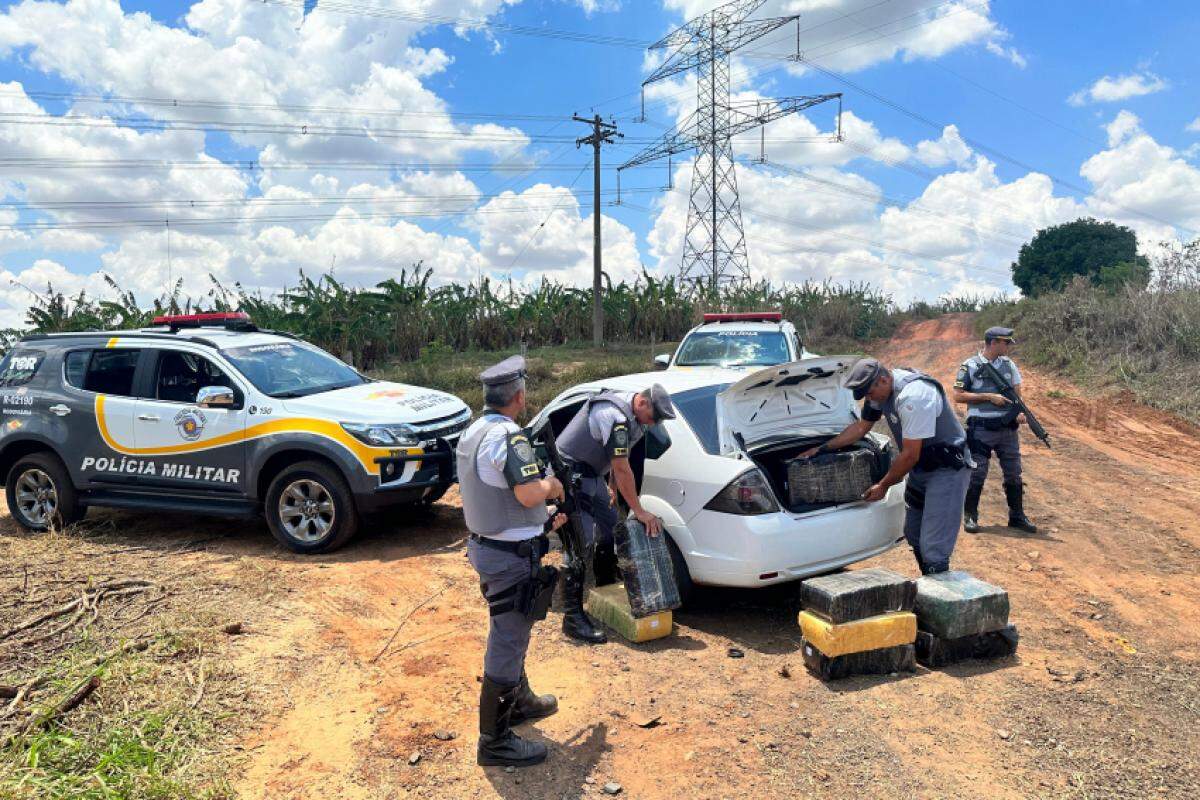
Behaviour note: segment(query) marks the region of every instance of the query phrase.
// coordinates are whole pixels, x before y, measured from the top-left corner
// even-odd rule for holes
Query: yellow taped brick
[[[587,612],[630,642],[639,643],[665,637],[672,633],[673,621],[672,612],[668,610],[638,619],[633,616],[624,583],[617,583],[593,588],[589,591],[587,603]]]
[[[799,622],[805,640],[829,657],[912,644],[916,640],[917,622],[915,614],[911,612],[894,612],[837,625],[807,610],[799,613]]]

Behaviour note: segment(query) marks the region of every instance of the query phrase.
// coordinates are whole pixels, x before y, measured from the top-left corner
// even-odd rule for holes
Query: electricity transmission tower
[[[750,21],[746,19],[768,0],[734,0],[690,21],[651,46],[649,50],[674,49],[670,56],[643,83],[643,110],[645,86],[695,68],[698,74],[698,109],[683,122],[620,167],[619,171],[693,150],[697,153],[693,174],[681,273],[683,281],[716,289],[722,283],[747,281],[750,275],[732,147],[731,138],[785,116],[834,99],[840,100],[841,93],[735,103],[730,102],[730,57],[736,50],[797,19],[799,15]]]

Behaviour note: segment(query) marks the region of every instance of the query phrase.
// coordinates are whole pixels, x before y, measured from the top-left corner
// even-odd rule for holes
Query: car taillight
[[[739,515],[756,515],[779,512],[779,508],[762,473],[755,468],[740,475],[704,506],[709,510]]]

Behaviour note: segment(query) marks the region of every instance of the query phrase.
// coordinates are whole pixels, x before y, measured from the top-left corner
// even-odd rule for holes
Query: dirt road
[[[438,505],[430,519],[364,535],[342,552],[321,558],[297,558],[272,547],[261,531],[218,543],[213,555],[272,565],[253,574],[279,584],[283,599],[262,610],[232,647],[233,667],[254,678],[268,710],[246,740],[235,786],[244,798],[574,798],[603,796],[603,784],[616,780],[629,798],[938,797],[1200,797],[1200,584],[1196,581],[1200,530],[1200,432],[1129,402],[1095,402],[1076,389],[1026,369],[1027,390],[1055,439],[1053,453],[1025,439],[1031,513],[1044,532],[1031,537],[994,525],[1005,520],[999,480],[990,480],[983,506],[984,533],[961,537],[955,565],[1008,588],[1022,639],[1018,658],[896,677],[860,678],[826,685],[804,673],[792,591],[708,592],[699,607],[676,614],[676,635],[648,645],[575,646],[562,639],[555,613],[535,631],[528,668],[535,688],[560,696],[561,713],[528,729],[552,749],[547,765],[510,773],[474,766],[478,683],[487,618],[465,552],[456,497]],[[879,354],[893,364],[921,366],[947,381],[974,346],[968,318],[949,317],[913,326]],[[911,555],[898,549],[872,563],[914,574]]]

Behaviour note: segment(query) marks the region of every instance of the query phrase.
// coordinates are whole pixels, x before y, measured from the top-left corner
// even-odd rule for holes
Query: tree
[[[1021,247],[1018,260],[1012,264],[1013,281],[1027,297],[1060,290],[1076,276],[1085,276],[1095,284],[1114,288],[1129,283],[1145,287],[1150,275],[1148,260],[1137,253],[1137,236],[1130,228],[1086,218],[1044,229],[1038,232],[1031,241]]]

